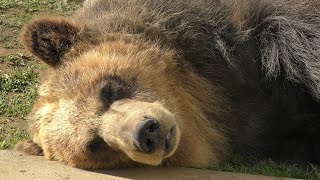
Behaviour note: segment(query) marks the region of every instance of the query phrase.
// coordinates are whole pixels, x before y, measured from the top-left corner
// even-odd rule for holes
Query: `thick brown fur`
[[[26,47],[35,55],[52,67],[48,72],[39,89],[39,98],[33,109],[31,116],[34,123],[31,129],[34,144],[42,148],[47,159],[64,161],[73,166],[84,168],[109,168],[154,165],[194,167],[203,168],[220,161],[232,153],[259,153],[272,157],[303,162],[320,162],[320,118],[319,102],[320,94],[320,3],[315,0],[274,0],[199,0],[160,0],[156,1],[136,0],[86,0],[82,10],[71,19],[55,18],[44,18],[36,20],[26,26],[23,37]],[[148,154],[141,152],[133,145],[134,131],[140,122],[147,118],[152,118],[158,120],[165,136],[171,127],[175,128],[172,140],[172,152],[164,152],[165,143],[154,153]],[[18,149],[29,152],[28,147],[20,144]]]

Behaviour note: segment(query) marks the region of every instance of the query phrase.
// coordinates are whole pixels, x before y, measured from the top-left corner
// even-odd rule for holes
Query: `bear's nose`
[[[151,153],[158,149],[161,145],[161,144],[164,140],[159,122],[153,119],[147,119],[138,124],[137,128],[134,134],[134,145],[140,150],[145,153]]]

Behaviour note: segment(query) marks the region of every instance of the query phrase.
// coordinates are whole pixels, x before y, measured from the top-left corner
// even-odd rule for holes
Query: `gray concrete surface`
[[[231,179],[240,180],[284,180],[288,178],[278,178],[274,177],[260,176],[236,173],[219,172],[207,170],[203,170],[187,168],[151,168],[129,169],[108,170],[90,171],[69,167],[59,162],[49,161],[46,160],[42,157],[32,156],[25,155],[19,152],[13,151],[0,151],[0,180],[39,180],[71,180],[75,179],[79,180],[82,179],[95,180],[110,179],[114,180],[133,179],[168,180],[172,179],[197,180],[218,179],[227,180]]]

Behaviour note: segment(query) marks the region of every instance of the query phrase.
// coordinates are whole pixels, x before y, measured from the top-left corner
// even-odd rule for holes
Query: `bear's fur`
[[[320,89],[320,1],[316,0],[183,0],[87,0],[79,13],[71,18],[51,17],[37,19],[25,26],[23,37],[26,48],[51,67],[48,71],[39,88],[39,97],[30,116],[34,122],[31,127],[32,141],[18,144],[16,148],[30,154],[43,154],[48,159],[61,161],[73,166],[83,168],[109,168],[151,165],[194,167],[204,168],[213,163],[217,163],[232,153],[250,154],[257,153],[279,159],[320,163],[320,111],[319,107]],[[136,142],[136,129],[147,119],[153,119],[161,125],[160,144],[153,152],[143,152]]]

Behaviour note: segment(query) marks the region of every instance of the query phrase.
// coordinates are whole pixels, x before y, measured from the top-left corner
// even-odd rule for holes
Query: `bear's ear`
[[[24,30],[22,34],[23,41],[25,46],[29,51],[49,65],[55,67],[59,65],[65,53],[69,51],[72,46],[77,40],[80,31],[80,27],[69,21],[63,18],[44,18],[42,19],[38,19],[25,26]]]

